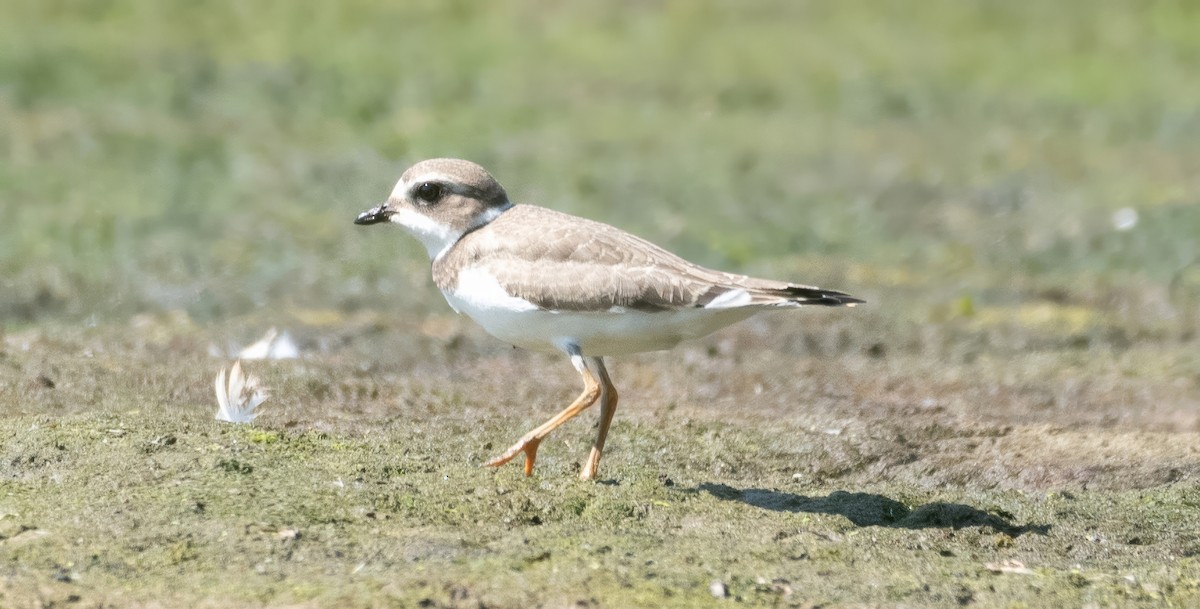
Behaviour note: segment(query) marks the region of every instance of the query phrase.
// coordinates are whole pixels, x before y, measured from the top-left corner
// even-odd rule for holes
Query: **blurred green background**
[[[426,276],[428,261],[414,240],[353,227],[353,215],[383,198],[404,167],[423,158],[454,155],[483,163],[505,184],[513,198],[600,219],[653,239],[703,264],[832,285],[886,305],[904,301],[926,319],[1035,298],[1162,316],[1195,313],[1200,210],[1200,4],[1178,1],[676,2],[571,3],[405,2],[62,1],[0,0],[0,322],[12,327],[54,319],[120,319],[136,312],[183,309],[196,320],[214,321],[266,308],[442,307]],[[1113,214],[1126,207],[1137,213],[1136,226],[1117,231]]]

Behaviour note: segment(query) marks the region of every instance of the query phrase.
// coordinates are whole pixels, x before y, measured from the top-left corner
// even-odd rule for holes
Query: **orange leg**
[[[595,403],[602,393],[601,386],[596,376],[585,363],[582,355],[572,354],[572,362],[579,371],[584,381],[584,389],[578,398],[568,407],[541,425],[527,433],[503,454],[489,461],[484,465],[496,467],[506,464],[522,451],[526,455],[524,469],[526,476],[531,476],[539,444],[548,434],[561,425]],[[603,373],[605,380],[607,375]],[[588,358],[595,360],[599,358]]]
[[[596,477],[606,437],[617,406],[618,394],[609,377],[601,358],[594,358],[601,387],[600,399],[601,409],[598,434],[580,475],[581,480],[590,480]]]

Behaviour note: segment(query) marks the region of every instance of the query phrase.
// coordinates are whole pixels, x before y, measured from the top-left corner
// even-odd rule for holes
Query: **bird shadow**
[[[758,508],[782,512],[827,514],[843,516],[859,527],[875,526],[905,529],[945,528],[954,529],[984,526],[1015,538],[1026,533],[1046,535],[1052,527],[1048,524],[1016,524],[1012,522],[1013,515],[1002,512],[988,512],[965,504],[934,502],[911,508],[898,501],[879,494],[835,491],[824,497],[813,497],[758,488],[739,489],[723,484],[702,483],[694,490],[706,492],[721,500],[741,502]]]

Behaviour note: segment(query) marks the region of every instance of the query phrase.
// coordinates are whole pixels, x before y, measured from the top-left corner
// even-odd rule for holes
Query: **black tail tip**
[[[838,299],[837,305],[852,307],[861,304],[866,304],[865,300],[844,294],[836,298]]]
[[[843,306],[852,307],[866,302],[866,301],[843,292],[800,286],[794,286],[788,290],[790,297],[806,305],[831,306]]]
[[[862,304],[866,304],[865,300],[845,294],[838,293],[836,294],[829,294],[822,297],[819,302],[813,303],[826,306],[840,306],[853,307]]]

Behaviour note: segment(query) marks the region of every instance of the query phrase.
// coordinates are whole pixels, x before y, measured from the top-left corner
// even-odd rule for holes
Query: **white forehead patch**
[[[408,184],[402,179],[396,183],[392,192],[391,193],[391,198],[395,198],[402,199],[406,196],[408,188]]]

